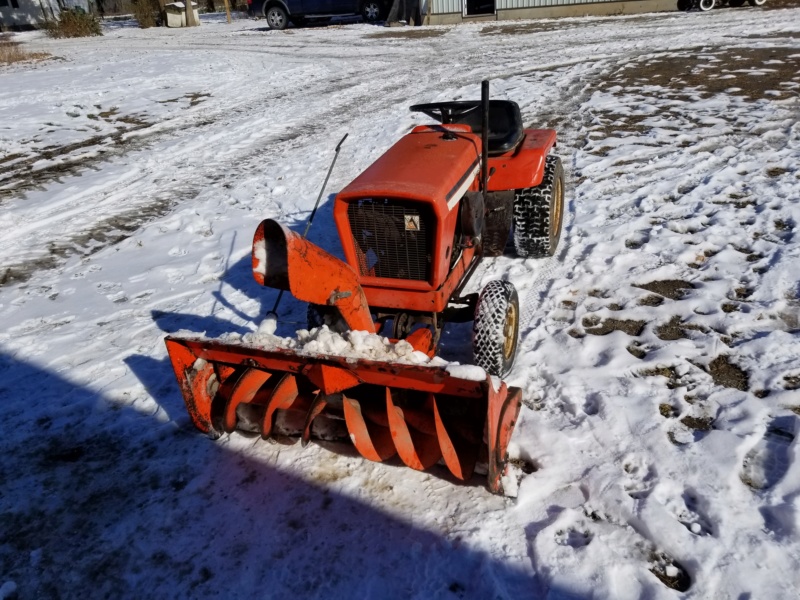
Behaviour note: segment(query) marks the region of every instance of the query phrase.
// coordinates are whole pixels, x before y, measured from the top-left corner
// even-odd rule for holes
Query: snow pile
[[[472,365],[463,365],[455,361],[448,361],[437,356],[430,358],[425,353],[415,350],[407,340],[393,341],[380,335],[363,331],[347,331],[340,333],[333,331],[326,325],[309,330],[303,329],[297,331],[295,337],[286,337],[275,335],[277,324],[274,316],[269,316],[260,323],[257,331],[241,335],[234,333],[222,336],[219,340],[229,343],[241,342],[265,350],[290,350],[302,356],[326,356],[343,357],[354,361],[362,359],[400,364],[445,368],[452,376],[462,379],[477,381],[486,380],[486,373],[482,368]]]
[[[347,331],[340,333],[333,331],[326,325],[309,330],[303,329],[299,330],[294,338],[276,336],[274,325],[270,318],[263,320],[257,331],[242,335],[241,339],[244,343],[267,350],[280,349],[291,350],[300,355],[309,356],[336,356],[351,359],[364,359],[398,363],[437,366],[446,366],[446,362],[439,359],[432,360],[425,354],[415,350],[405,339],[394,343],[382,336],[364,331]],[[239,336],[235,334],[225,337],[226,341],[236,340]]]

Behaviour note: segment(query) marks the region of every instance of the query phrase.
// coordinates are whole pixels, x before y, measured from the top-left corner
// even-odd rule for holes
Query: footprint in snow
[[[625,491],[631,498],[638,499],[644,499],[649,495],[657,481],[657,475],[653,467],[647,464],[643,459],[634,457],[627,457],[623,463],[623,469],[627,476],[627,480],[624,486]]]
[[[587,397],[583,405],[582,409],[585,414],[589,416],[593,416],[598,414],[602,407],[602,401],[599,393],[590,393]]]
[[[693,534],[698,536],[713,535],[712,529],[710,521],[705,514],[701,506],[707,504],[695,492],[686,488],[680,496],[670,493],[659,495],[656,491],[656,500],[680,523],[689,531]]]
[[[589,530],[581,531],[571,528],[569,529],[556,531],[555,538],[556,543],[563,546],[569,546],[575,549],[586,546],[593,540],[593,535]]]
[[[740,477],[743,482],[754,490],[761,490],[771,488],[780,481],[789,468],[790,446],[795,437],[794,433],[796,421],[794,416],[775,417],[769,424],[763,437],[745,456]]]

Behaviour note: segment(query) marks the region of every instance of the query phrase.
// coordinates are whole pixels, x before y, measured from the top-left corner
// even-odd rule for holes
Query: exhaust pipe
[[[489,125],[489,107],[490,103],[489,94],[489,80],[483,80],[481,86],[482,129],[482,161],[481,184],[481,191],[485,194],[488,187],[488,147]]]

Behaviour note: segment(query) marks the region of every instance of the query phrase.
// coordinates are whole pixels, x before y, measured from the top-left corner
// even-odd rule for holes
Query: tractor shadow
[[[226,597],[262,596],[312,598],[350,597],[363,598],[539,598],[542,586],[535,574],[507,564],[503,560],[334,491],[323,483],[306,481],[272,467],[266,451],[256,458],[231,451],[222,440],[214,443],[188,426],[177,385],[167,386],[169,365],[136,357],[126,361],[156,398],[138,397],[119,403],[30,364],[0,353],[6,429],[2,442],[0,516],[4,541],[0,553],[5,580],[15,581],[19,597],[126,597],[212,597],[224,588]]]

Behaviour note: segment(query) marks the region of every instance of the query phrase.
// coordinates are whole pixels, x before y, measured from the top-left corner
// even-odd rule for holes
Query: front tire
[[[511,282],[504,281],[491,281],[481,291],[476,308],[475,319],[473,325],[473,350],[475,363],[491,375],[501,377],[510,371],[515,359],[519,333],[520,310],[517,291]]]
[[[715,0],[699,0],[698,5],[699,10],[705,12],[709,11],[713,9],[715,5]]]
[[[364,21],[368,23],[375,23],[384,19],[383,12],[383,7],[382,3],[376,0],[365,0],[361,6],[361,14]]]
[[[514,201],[514,243],[517,255],[521,257],[543,258],[554,255],[560,239],[564,212],[564,174],[560,158],[551,155],[546,158],[543,180],[538,186],[517,191]]]
[[[763,6],[766,2],[766,0],[748,0],[748,1],[751,6],[758,7]]]
[[[286,29],[289,21],[287,13],[280,5],[273,5],[266,9],[265,16],[269,29],[280,30]]]

